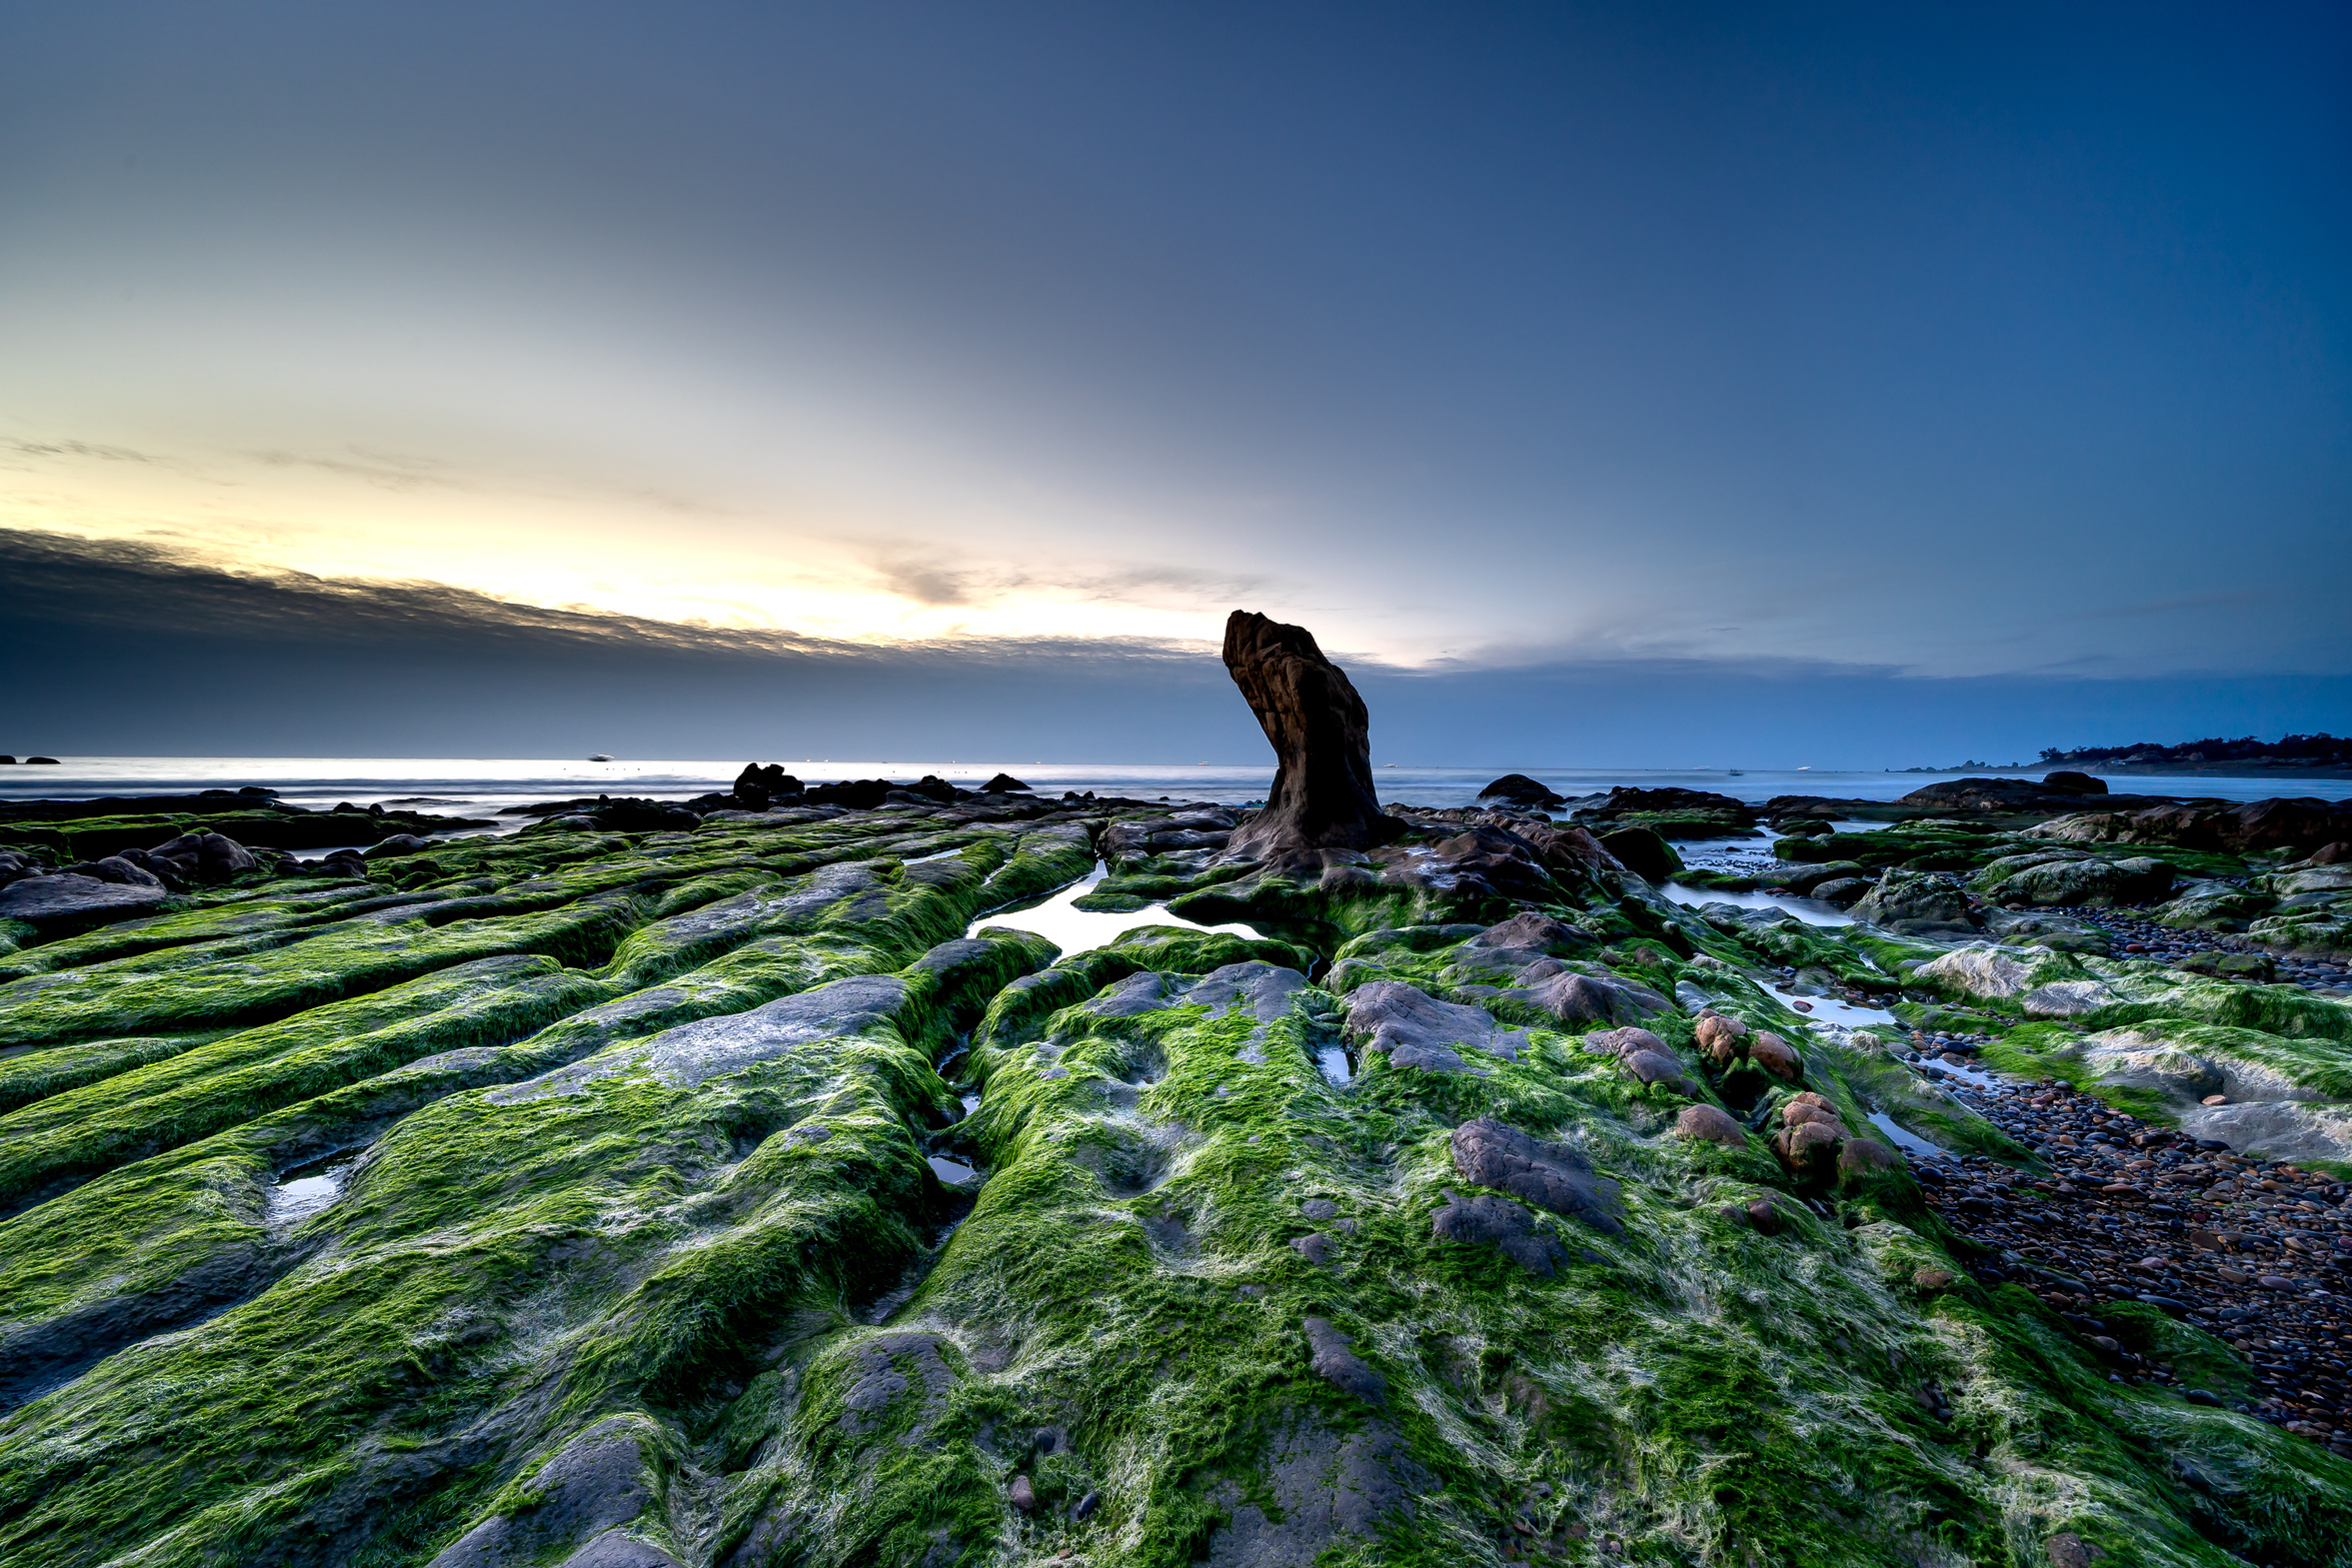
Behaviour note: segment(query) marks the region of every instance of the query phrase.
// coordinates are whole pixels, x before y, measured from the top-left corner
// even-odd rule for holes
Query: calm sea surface
[[[605,763],[538,759],[205,758],[64,758],[59,766],[0,767],[0,800],[45,796],[158,793],[253,784],[275,788],[290,803],[323,807],[344,800],[480,815],[506,805],[596,793],[682,798],[729,786],[746,760],[629,760]],[[1043,792],[1082,791],[1143,797],[1241,803],[1260,800],[1271,780],[1271,765],[1240,767],[949,761],[815,761],[759,759],[780,762],[806,782],[882,777],[906,782],[932,773],[969,788],[1002,770]],[[1804,771],[1590,771],[1526,770],[1563,795],[1579,795],[1619,785],[1692,787],[1757,801],[1787,792],[1888,800],[1931,783],[1967,775]],[[2121,776],[2108,781],[2116,792],[2254,799],[2280,794],[2352,798],[2352,779]],[[1395,767],[1375,771],[1382,800],[1427,805],[1467,805],[1495,775],[1492,771]]]

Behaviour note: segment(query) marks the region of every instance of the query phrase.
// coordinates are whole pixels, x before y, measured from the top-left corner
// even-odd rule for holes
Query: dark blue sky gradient
[[[803,627],[825,594],[863,595],[829,635],[1042,637],[1083,686],[1131,669],[1120,635],[1206,638],[1235,602],[1305,623],[1367,670],[1393,665],[1398,722],[1434,750],[1461,745],[1447,712],[1497,724],[1576,696],[1659,743],[1770,694],[1806,735],[1804,762],[1902,767],[2043,735],[2037,746],[2352,724],[2352,14],[2337,6],[147,6],[20,10],[0,82],[0,527],[152,542],[195,561],[453,583],[510,599],[640,613],[635,581],[661,576],[669,604],[757,602],[773,625]],[[30,653],[35,678],[100,704],[103,679]],[[806,699],[855,729],[868,689]],[[1493,760],[1587,761],[1549,741]]]

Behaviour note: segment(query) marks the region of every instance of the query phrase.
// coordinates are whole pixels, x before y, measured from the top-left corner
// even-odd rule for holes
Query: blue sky
[[[434,682],[385,692],[375,722],[425,754],[499,725],[500,689],[549,608],[610,623],[605,721],[663,751],[727,754],[732,704],[681,701],[636,625],[688,626],[698,658],[769,670],[816,735],[969,726],[971,705],[926,708],[946,669],[989,680],[1053,755],[1143,761],[1156,736],[1109,708],[1158,705],[1172,758],[1251,735],[1217,712],[1209,644],[1237,604],[1308,625],[1385,699],[1395,736],[1440,763],[1494,734],[1482,761],[1631,766],[1706,728],[1772,764],[1900,766],[2051,745],[2352,726],[2352,22],[2340,8],[1701,6],[95,6],[18,11],[0,87],[0,528],[81,558],[0,640],[32,748],[141,752],[124,671],[101,654],[127,546],[173,614],[141,633],[187,678],[272,682],[273,701],[221,716],[204,751],[282,751],[271,713],[312,699],[216,578],[454,590],[428,621],[354,614],[374,668],[446,658],[483,672],[483,696]],[[834,652],[813,664],[778,653],[787,634]]]

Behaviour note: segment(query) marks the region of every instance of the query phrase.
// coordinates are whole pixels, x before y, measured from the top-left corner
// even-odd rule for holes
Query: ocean
[[[315,758],[62,758],[59,765],[0,767],[0,800],[108,794],[136,795],[255,785],[276,789],[287,803],[309,806],[376,803],[450,814],[487,815],[507,806],[596,793],[680,799],[728,787],[747,761]],[[812,783],[867,778],[910,781],[929,774],[970,788],[1004,771],[1043,793],[1080,792],[1239,804],[1260,800],[1271,782],[1272,766],[1058,764],[1012,761],[851,761],[763,758]],[[1748,800],[1798,793],[1884,800],[1965,773],[1870,773],[1803,770],[1521,770],[1565,796],[1623,786],[1704,788]],[[2119,776],[2108,781],[2114,791],[2245,800],[2283,794],[2338,799],[2352,797],[2352,780],[2274,776]],[[1436,806],[1469,805],[1499,771],[1393,766],[1374,770],[1383,801]]]

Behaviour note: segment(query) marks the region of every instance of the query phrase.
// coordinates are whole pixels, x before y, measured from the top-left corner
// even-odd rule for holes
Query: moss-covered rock
[[[2086,1076],[2134,1044],[2335,1095],[2352,1022],[2302,992],[1998,942],[1947,954],[1933,936],[1698,914],[1668,903],[1583,834],[1499,812],[1411,815],[1396,842],[1304,873],[1214,858],[1233,815],[1126,805],[896,804],[870,810],[731,813],[688,832],[552,825],[371,863],[368,878],[205,888],[164,916],[0,954],[0,1557],[13,1564],[820,1564],[1580,1561],[1998,1563],[2063,1531],[2123,1561],[2346,1561],[2352,1474],[2308,1442],[2118,1384],[2030,1297],[1970,1280],[1875,1118],[1996,1158],[2024,1153],[1860,1033],[1809,1026],[1755,976],[1779,965],[1992,1018],[2011,1057]],[[992,916],[1080,880],[1100,857],[1181,918],[1253,921],[1259,936],[1162,924],[1071,954]],[[2228,1351],[2156,1316],[2113,1330],[2222,1386]],[[1876,865],[1988,848],[1993,835],[1935,828],[1867,835]],[[2058,986],[2074,1023],[2024,1020]]]

